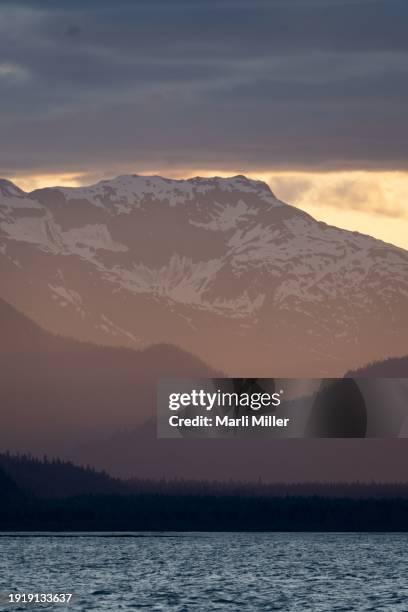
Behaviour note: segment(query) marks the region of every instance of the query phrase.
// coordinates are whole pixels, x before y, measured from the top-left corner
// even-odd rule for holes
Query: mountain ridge
[[[4,330],[9,330],[8,340],[0,343],[0,404],[2,408],[2,426],[0,430],[0,450],[41,456],[47,455],[108,471],[115,476],[144,478],[240,480],[274,482],[307,482],[315,479],[341,481],[353,480],[394,482],[406,479],[406,441],[402,439],[372,439],[363,441],[356,439],[299,440],[275,439],[272,445],[269,437],[242,439],[158,439],[156,433],[155,413],[157,380],[161,377],[190,378],[216,378],[225,376],[176,348],[166,346],[152,347],[140,352],[127,348],[101,347],[53,336],[38,327],[0,300],[0,336],[5,339]],[[19,338],[14,351],[9,349],[16,333]],[[35,338],[39,333],[45,337],[41,340]],[[385,454],[389,461],[382,461]]]
[[[162,377],[210,377],[222,375],[177,347],[165,345],[152,346],[139,352],[125,347],[104,347],[56,336],[38,326],[0,298],[0,404],[2,408],[2,426],[0,432],[0,449],[8,449],[12,452],[29,452],[71,458],[87,447],[90,441],[103,440],[106,436],[133,429],[156,413],[156,382]]]
[[[197,176],[184,178],[167,178],[156,174],[150,175],[132,174],[116,175],[109,179],[102,179],[94,183],[76,186],[52,185],[34,189],[30,191],[25,191],[18,186],[15,182],[5,178],[0,177],[0,195],[3,189],[3,195],[9,189],[9,195],[33,198],[35,200],[37,194],[42,194],[43,192],[58,191],[66,195],[90,191],[103,187],[110,187],[120,182],[135,179],[150,182],[157,180],[166,184],[175,185],[192,185],[197,184],[210,185],[212,181],[215,181],[221,186],[231,187],[238,182],[242,183],[265,192],[268,196],[273,198],[279,206],[283,206],[295,210],[301,215],[307,218],[312,219],[321,225],[330,228],[339,229],[352,235],[371,238],[378,243],[392,247],[405,253],[407,250],[399,246],[362,232],[354,230],[346,230],[322,221],[317,221],[310,214],[295,206],[285,202],[279,199],[272,190],[267,182],[257,179],[249,178],[242,174],[234,175],[227,177],[216,176],[208,177]],[[226,187],[225,191],[229,191]]]
[[[408,252],[365,235],[335,228],[314,220],[310,215],[277,199],[266,184],[240,175],[228,178],[167,179],[156,176],[125,175],[86,187],[58,187],[33,190],[28,196],[7,185],[7,194],[0,195],[0,274],[4,280],[1,295],[40,324],[54,333],[100,344],[140,348],[159,343],[175,344],[219,369],[238,376],[296,376],[343,375],[344,371],[371,361],[405,354],[408,341],[405,311],[408,305]]]
[[[10,189],[10,192],[20,193],[26,196],[30,196],[44,190],[54,189],[58,190],[75,191],[94,189],[100,187],[113,185],[127,181],[142,181],[147,184],[157,182],[169,185],[180,186],[186,185],[195,186],[197,185],[202,187],[209,186],[215,182],[222,188],[227,190],[238,184],[249,186],[262,190],[276,198],[270,187],[265,181],[249,178],[242,174],[234,175],[227,177],[216,176],[210,177],[197,176],[184,178],[169,178],[154,174],[150,175],[136,174],[124,174],[115,176],[109,179],[102,179],[94,183],[76,186],[52,185],[40,188],[36,188],[30,191],[25,191],[18,186],[15,182],[6,178],[0,177],[0,188]]]
[[[408,378],[408,356],[393,359],[392,357],[382,361],[377,361],[360,367],[353,371],[346,373],[345,377],[394,378]]]

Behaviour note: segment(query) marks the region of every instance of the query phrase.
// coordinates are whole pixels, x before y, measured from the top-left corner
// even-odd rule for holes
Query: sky
[[[408,249],[408,4],[407,0],[155,0],[0,0],[0,177],[9,178],[27,190],[39,186],[61,184],[80,185],[124,173],[155,174],[176,177],[242,174],[266,180],[278,197],[300,207],[326,222],[376,236]]]

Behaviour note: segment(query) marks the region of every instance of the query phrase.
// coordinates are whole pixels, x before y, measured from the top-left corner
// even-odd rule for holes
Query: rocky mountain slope
[[[216,367],[233,375],[276,376],[310,376],[341,375],[348,369],[381,358],[406,354],[408,339],[408,252],[364,235],[331,227],[278,200],[266,184],[243,177],[177,180],[158,177],[122,176],[84,188],[48,188],[25,193],[8,181],[0,180],[0,295],[50,331],[80,339],[116,346],[139,348],[163,342],[177,345]]]

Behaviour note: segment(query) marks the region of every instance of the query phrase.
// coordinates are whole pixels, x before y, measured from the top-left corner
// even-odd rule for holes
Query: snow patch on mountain
[[[140,338],[136,337],[135,335],[124,329],[115,323],[108,317],[102,313],[101,318],[103,322],[101,326],[103,325],[105,330],[114,335],[114,336],[121,335],[126,337],[136,344],[141,348],[143,345]]]
[[[390,312],[389,321],[399,320],[407,303],[408,281],[408,252],[367,236],[331,227],[278,200],[265,183],[243,177],[219,178],[166,179],[161,177],[121,176],[89,187],[73,188],[62,187],[40,190],[27,194],[7,184],[0,194],[0,223],[1,257],[18,254],[18,260],[27,262],[27,257],[39,252],[59,256],[55,264],[67,271],[67,280],[57,275],[51,258],[45,260],[44,282],[56,303],[74,308],[105,333],[141,342],[136,322],[122,329],[120,322],[120,308],[136,302],[135,295],[150,297],[167,311],[169,306],[192,329],[196,329],[201,315],[221,314],[230,319],[240,319],[239,325],[254,326],[265,319],[267,326],[300,314],[316,335],[353,338],[367,311]],[[114,314],[102,318],[97,306],[89,307],[83,294],[87,294],[89,277],[91,281],[90,293],[106,297]],[[121,296],[115,314],[116,293]],[[76,275],[82,280],[75,286]],[[42,278],[40,263],[37,274]]]
[[[0,229],[10,238],[18,242],[24,242],[36,245],[45,250],[50,250],[50,246],[53,241],[51,237],[54,233],[52,229],[53,222],[50,218],[29,216],[25,217],[20,217],[13,220],[0,223]]]
[[[174,301],[189,304],[200,304],[202,296],[208,289],[214,277],[222,266],[222,261],[215,259],[203,262],[195,262],[190,258],[181,256],[175,253],[166,265],[156,268],[150,267],[142,263],[136,264],[129,270],[121,268],[117,266],[113,268],[116,280],[120,279],[122,286],[135,293],[149,293],[168,298]]]
[[[94,251],[101,250],[105,250],[113,252],[125,252],[129,249],[124,245],[114,241],[106,225],[99,224],[91,225],[88,224],[82,227],[71,229],[61,233],[61,238],[65,248],[70,252],[91,259],[94,255]]]
[[[95,251],[104,250],[115,252],[124,252],[128,250],[126,246],[113,240],[106,225],[98,224],[89,224],[64,231],[53,219],[49,212],[45,212],[42,217],[32,216],[18,217],[11,220],[0,222],[0,230],[10,239],[39,246],[41,251],[63,254],[75,254],[91,260],[95,255]]]
[[[171,207],[192,202],[197,197],[217,191],[225,193],[238,192],[257,195],[261,199],[273,206],[283,205],[275,197],[268,186],[260,181],[251,180],[241,176],[226,178],[217,177],[210,179],[199,177],[188,179],[168,179],[157,176],[124,175],[111,180],[104,180],[94,185],[87,187],[60,187],[56,188],[65,198],[67,202],[75,200],[86,200],[97,207],[111,210],[113,204],[116,213],[127,214],[144,202],[151,200],[162,203],[166,203]]]
[[[226,204],[226,205],[216,201],[214,203],[214,212],[210,213],[210,221],[206,222],[200,222],[189,219],[189,223],[193,226],[208,230],[225,232],[236,227],[239,222],[244,222],[250,218],[250,217],[258,214],[258,210],[254,207],[248,206],[243,200],[239,200],[236,205]]]
[[[64,305],[70,304],[78,309],[78,311],[84,312],[82,306],[82,299],[80,295],[76,291],[65,286],[63,286],[48,284],[48,286],[52,293],[54,299],[59,299],[63,306]]]

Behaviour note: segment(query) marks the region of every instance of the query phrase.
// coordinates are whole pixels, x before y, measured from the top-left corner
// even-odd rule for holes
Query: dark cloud
[[[105,169],[111,165],[132,164],[138,170],[161,166],[238,168],[244,170],[279,167],[306,168],[406,168],[408,156],[408,3],[404,0],[218,0],[162,1],[112,0],[4,1],[0,5],[0,173]]]

